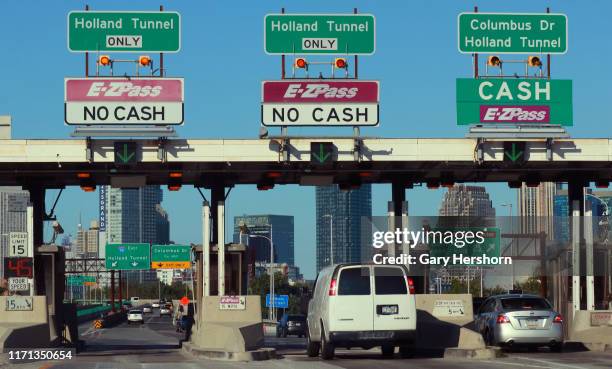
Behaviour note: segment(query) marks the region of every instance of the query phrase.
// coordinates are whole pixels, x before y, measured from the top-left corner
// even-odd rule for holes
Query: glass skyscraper
[[[371,184],[363,184],[359,189],[347,191],[340,190],[337,185],[316,187],[316,256],[317,272],[332,262],[332,248],[333,250],[333,263],[360,262],[361,258],[362,237],[364,237],[362,230],[362,217],[372,217]]]
[[[250,234],[271,237],[274,243],[274,263],[284,263],[294,266],[294,217],[285,215],[244,215],[234,217],[234,225],[233,242],[240,243],[240,225],[243,224],[248,227]],[[270,246],[269,241],[261,237],[257,237],[246,239],[247,235],[243,235],[242,243],[248,244],[250,249],[249,256],[249,263],[262,262],[270,262]],[[272,228],[272,235],[269,233]]]

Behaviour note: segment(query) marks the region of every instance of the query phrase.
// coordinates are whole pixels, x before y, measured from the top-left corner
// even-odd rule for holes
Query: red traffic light
[[[340,69],[344,69],[348,66],[347,62],[345,58],[336,58],[334,64],[335,67]]]
[[[307,63],[306,59],[302,58],[296,58],[295,61],[294,66],[298,68],[307,68],[308,63]]]

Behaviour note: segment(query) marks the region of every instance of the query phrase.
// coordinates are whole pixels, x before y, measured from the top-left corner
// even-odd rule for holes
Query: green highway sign
[[[191,246],[185,245],[153,245],[151,249],[151,265],[153,269],[180,269],[189,268],[191,265]]]
[[[333,142],[311,142],[310,159],[311,164],[319,165],[323,165],[333,163],[334,159],[334,146]]]
[[[66,277],[66,281],[67,285],[72,286],[79,286],[84,284],[86,282],[93,283],[97,282],[95,276],[73,275],[69,275]]]
[[[565,126],[571,126],[573,122],[572,91],[572,80],[524,79],[520,78],[514,79],[459,78],[456,82],[457,120],[457,125],[484,124],[517,124],[521,123],[536,124],[555,124]]]
[[[361,54],[368,55],[375,53],[375,16],[368,14],[323,14],[319,15],[307,14],[267,14],[264,20],[264,42],[265,52],[269,54]]]
[[[133,141],[120,141],[118,142],[114,142],[114,160],[115,164],[124,165],[131,165],[137,163],[137,143]]]
[[[526,151],[526,141],[515,141],[513,142],[504,142],[503,146],[504,148],[504,157],[503,161],[508,162],[515,164],[523,164],[527,159],[525,155]]]
[[[67,23],[68,33],[68,49],[72,52],[155,52],[176,53],[181,49],[181,20],[179,12],[165,12],[105,11],[70,11],[68,15]]]
[[[501,253],[501,233],[499,228],[495,227],[460,227],[456,228],[439,228],[432,230],[435,232],[442,232],[441,236],[433,237],[433,241],[429,244],[430,250],[430,255],[437,257],[442,256],[451,258],[455,255],[459,256],[461,254],[465,257],[481,256],[485,255],[489,257],[500,257]]]
[[[146,243],[124,243],[120,244],[106,244],[106,269],[111,270],[143,270],[150,269],[150,245]]]
[[[458,17],[458,48],[461,53],[486,53],[525,54],[529,53],[542,54],[563,54],[567,52],[568,34],[568,22],[566,14],[538,13],[461,13]]]

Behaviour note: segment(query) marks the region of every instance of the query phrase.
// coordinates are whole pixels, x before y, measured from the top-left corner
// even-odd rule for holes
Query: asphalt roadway
[[[413,358],[401,359],[397,353],[393,359],[383,359],[379,349],[365,350],[337,350],[336,359],[329,361],[323,361],[319,358],[310,358],[305,355],[305,339],[294,337],[280,338],[266,336],[266,346],[276,348],[281,358],[277,360],[254,362],[230,362],[196,359],[181,352],[179,342],[183,335],[176,332],[168,316],[160,317],[157,308],[153,314],[146,314],[144,325],[128,325],[124,323],[113,328],[93,330],[90,322],[79,327],[81,338],[86,341],[86,351],[72,359],[61,362],[42,362],[4,365],[0,368],[39,369],[168,369],[194,369],[201,368],[224,369],[259,368],[298,369],[329,369],[416,368],[517,369],[595,369],[612,368],[612,352],[566,351],[559,353],[553,353],[543,349],[533,352],[522,350],[506,353],[506,357],[493,360],[451,360],[441,358],[439,353],[415,353]]]

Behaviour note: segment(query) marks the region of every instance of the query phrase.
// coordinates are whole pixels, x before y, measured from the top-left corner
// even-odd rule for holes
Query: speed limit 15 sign
[[[33,255],[28,255],[28,232],[9,232],[9,257],[29,257]]]

